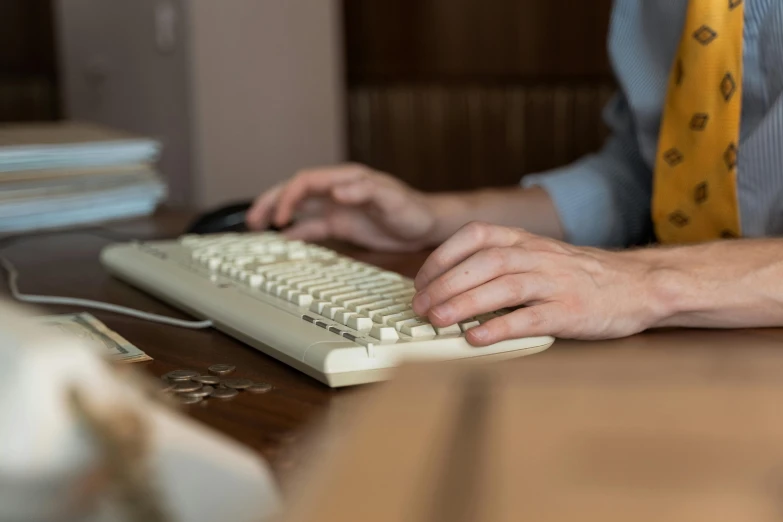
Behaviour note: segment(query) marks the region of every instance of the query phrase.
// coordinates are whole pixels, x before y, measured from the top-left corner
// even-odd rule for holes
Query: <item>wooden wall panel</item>
[[[516,183],[523,174],[559,166],[599,147],[606,133],[599,116],[614,87],[605,48],[611,0],[580,2],[571,0],[344,0],[348,73],[350,157],[395,174],[418,187],[429,190],[468,189],[483,186]]]
[[[468,189],[483,186],[499,186],[517,183],[524,173],[535,172],[566,163],[599,147],[605,135],[600,118],[601,110],[613,92],[608,86],[573,85],[568,87],[472,87],[456,88],[434,87],[356,87],[352,89],[349,103],[350,137],[350,154],[353,159],[391,173],[424,190]]]
[[[51,0],[0,0],[0,122],[44,120],[55,119],[59,114],[59,98],[57,90],[57,68]]]

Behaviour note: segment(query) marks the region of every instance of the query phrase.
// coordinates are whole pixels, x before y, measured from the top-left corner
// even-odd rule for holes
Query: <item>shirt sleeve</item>
[[[547,192],[553,201],[563,226],[566,241],[578,245],[612,248],[642,244],[650,240],[651,230],[650,212],[652,192],[652,175],[640,152],[629,108],[622,94],[617,94],[604,110],[604,118],[613,133],[601,150],[564,167],[541,173],[525,176],[522,181],[522,187],[540,186]]]

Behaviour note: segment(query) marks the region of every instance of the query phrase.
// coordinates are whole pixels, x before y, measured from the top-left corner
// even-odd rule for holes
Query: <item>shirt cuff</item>
[[[605,170],[606,165],[594,156],[589,156],[567,166],[543,173],[525,176],[521,182],[522,188],[539,187],[548,193],[554,204],[562,225],[566,241],[575,245],[610,248],[627,246],[628,240],[620,214],[619,209],[615,208],[613,192],[607,181]]]

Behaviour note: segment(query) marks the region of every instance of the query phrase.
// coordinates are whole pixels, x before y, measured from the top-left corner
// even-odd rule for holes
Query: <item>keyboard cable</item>
[[[186,321],[141,311],[117,305],[84,299],[26,294],[21,293],[18,288],[18,282],[19,274],[15,266],[4,256],[0,256],[0,265],[7,274],[7,283],[13,297],[18,301],[32,304],[63,305],[95,309],[128,316],[144,320],[182,328],[195,329],[205,329],[213,326],[212,321]]]

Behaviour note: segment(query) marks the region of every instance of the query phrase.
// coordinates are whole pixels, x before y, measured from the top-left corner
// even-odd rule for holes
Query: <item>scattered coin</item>
[[[193,391],[180,393],[181,395],[191,397],[205,397],[211,394],[214,389],[212,386],[205,386],[201,388]]]
[[[246,388],[246,391],[251,393],[258,394],[263,394],[268,392],[272,390],[272,385],[267,383],[256,383]]]
[[[222,382],[227,388],[238,390],[243,390],[248,388],[253,385],[252,381],[248,379],[223,379]]]
[[[192,392],[201,389],[202,385],[198,383],[190,381],[185,381],[183,382],[177,382],[173,388],[173,391],[177,393],[183,393]]]
[[[164,378],[173,381],[187,381],[199,375],[199,373],[191,370],[175,370],[164,375]]]
[[[214,375],[222,376],[227,375],[232,373],[236,370],[236,366],[225,364],[216,364],[209,367],[208,371]]]
[[[232,398],[238,395],[238,391],[236,389],[222,388],[216,388],[210,393],[210,397],[223,400],[227,400]]]
[[[180,396],[178,399],[181,404],[194,404],[199,403],[204,399],[201,397]]]
[[[200,383],[204,385],[220,385],[220,377],[213,375],[201,375],[192,378],[193,381]]]

